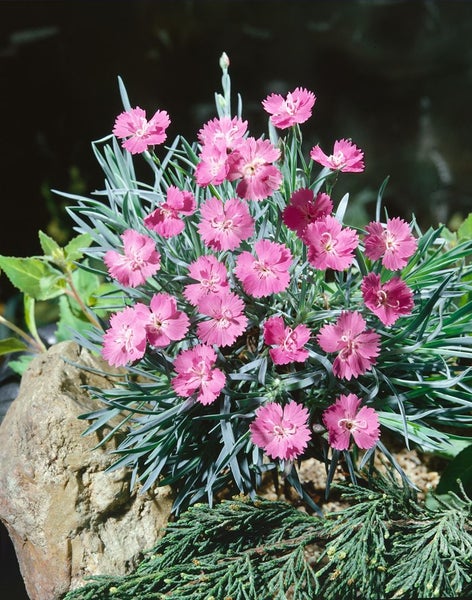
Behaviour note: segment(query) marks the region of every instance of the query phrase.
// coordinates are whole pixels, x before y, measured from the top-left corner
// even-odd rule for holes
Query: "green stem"
[[[40,352],[46,352],[47,349],[40,339],[36,339],[26,333],[14,324],[6,319],[0,315],[0,323],[2,324],[14,332],[26,342],[30,346],[34,347]]]
[[[71,277],[68,272],[66,275],[66,280],[70,289],[66,289],[65,293],[76,300],[80,307],[83,313],[91,324],[97,328],[101,330],[102,328],[99,322],[91,313],[88,307],[85,305],[75,287]]]

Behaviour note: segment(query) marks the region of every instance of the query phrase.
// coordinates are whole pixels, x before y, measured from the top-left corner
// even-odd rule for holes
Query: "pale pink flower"
[[[334,448],[341,451],[349,449],[351,434],[358,448],[365,449],[369,449],[375,446],[380,436],[379,423],[378,416],[375,410],[366,406],[359,408],[361,401],[355,394],[350,394],[346,395],[340,395],[336,402],[325,410],[322,417],[324,423],[328,431],[328,442]]]
[[[185,224],[180,215],[191,215],[195,211],[196,205],[193,193],[181,190],[175,186],[172,185],[168,187],[166,195],[166,202],[163,203],[150,214],[144,218],[144,222],[147,227],[165,238],[169,238],[179,234],[183,231]]]
[[[264,324],[264,342],[268,345],[275,345],[275,347],[270,349],[269,353],[272,359],[275,364],[282,365],[294,362],[303,362],[309,357],[309,352],[303,347],[310,337],[310,330],[306,325],[300,324],[293,329],[286,326],[282,317],[276,316],[268,319]]]
[[[345,139],[335,141],[334,146],[333,153],[328,156],[320,149],[319,145],[314,146],[310,153],[310,157],[315,161],[324,166],[332,170],[337,170],[343,172],[361,172],[364,170],[363,153],[358,147],[349,140]]]
[[[257,298],[284,291],[288,286],[290,282],[289,269],[291,265],[292,257],[290,250],[286,245],[266,240],[259,240],[254,243],[255,256],[247,251],[242,252],[237,258],[236,265],[234,272],[241,282],[246,293]]]
[[[200,340],[208,344],[215,344],[219,346],[230,346],[235,341],[237,337],[243,333],[247,325],[247,318],[243,313],[245,305],[243,301],[234,293],[227,291],[222,291],[216,294],[207,295],[200,299],[198,306],[200,313],[210,318],[201,322],[197,325],[197,335]]]
[[[150,312],[146,328],[147,337],[150,344],[154,347],[165,347],[173,341],[177,341],[184,338],[188,330],[190,323],[188,316],[177,308],[177,304],[176,299],[169,294],[165,293],[158,293],[153,296],[150,302]]]
[[[183,291],[183,295],[191,305],[197,306],[202,298],[210,294],[214,294],[228,289],[227,272],[225,265],[215,257],[211,255],[209,256],[201,256],[195,261],[189,265],[189,276],[198,282],[186,285]]]
[[[307,225],[303,237],[304,242],[308,245],[308,261],[316,268],[322,270],[329,268],[340,271],[350,267],[354,260],[354,251],[358,245],[359,241],[357,233],[349,227],[343,228],[340,222],[334,216],[328,215],[327,216]]]
[[[151,238],[134,230],[128,229],[122,235],[124,255],[114,250],[107,251],[104,256],[104,261],[111,276],[115,278],[121,285],[132,287],[136,287],[144,283],[147,279],[155,274],[160,268],[160,254],[156,251],[155,243]]]
[[[199,225],[198,230],[205,245],[217,251],[226,250],[233,250],[239,246],[241,242],[252,236],[254,232],[254,221],[250,214],[247,203],[237,198],[232,198],[223,203],[222,201],[214,197],[210,197],[200,208],[202,219]]]
[[[258,408],[254,420],[249,426],[253,443],[264,450],[268,456],[274,459],[292,460],[301,455],[306,447],[311,436],[308,426],[308,420],[309,414],[307,409],[292,400],[283,407],[277,403],[273,402],[268,403]]]
[[[302,237],[308,224],[312,223],[331,214],[333,209],[333,205],[329,195],[320,191],[315,197],[313,191],[307,188],[301,188],[293,193],[288,204],[283,211],[282,215],[283,221],[287,227],[296,232],[299,237]]]
[[[212,146],[204,146],[199,155],[199,161],[196,166],[195,175],[196,181],[198,185],[204,187],[210,185],[219,185],[226,180],[229,168],[228,157],[226,149],[222,147]]]
[[[139,303],[132,307],[127,307],[120,311],[110,316],[110,326],[105,333],[103,337],[103,342],[102,355],[111,366],[122,366],[134,361],[141,359],[145,354],[147,341],[146,336],[146,325],[149,313],[148,308],[143,304]]]
[[[361,289],[365,304],[381,321],[386,326],[392,325],[400,316],[411,314],[414,304],[412,290],[397,276],[382,284],[379,274],[371,273],[364,277],[361,285]]]
[[[382,264],[388,269],[394,271],[402,268],[407,264],[408,260],[415,252],[417,245],[417,241],[411,233],[409,226],[405,221],[397,217],[387,220],[386,226],[379,222],[372,222],[366,227],[367,235],[364,241],[365,247],[365,254],[372,260],[376,260],[382,257]]]
[[[326,353],[338,353],[333,363],[333,372],[336,377],[348,379],[356,378],[370,369],[375,362],[380,350],[380,335],[371,330],[366,330],[366,322],[359,312],[342,312],[335,324],[328,324],[323,326],[317,336],[318,343]]]
[[[266,198],[279,188],[282,181],[282,174],[272,163],[280,158],[280,150],[272,145],[269,140],[257,139],[250,137],[240,142],[238,146],[228,157],[229,170],[227,176],[228,181],[241,179],[236,188],[237,196],[249,200],[261,200]]]
[[[166,140],[166,130],[170,123],[170,119],[167,112],[158,110],[148,122],[146,118],[146,112],[138,106],[128,111],[123,112],[116,118],[113,130],[113,134],[117,137],[123,139],[128,138],[122,144],[124,148],[133,154],[144,152],[150,146],[161,144]]]
[[[211,147],[217,146],[225,151],[234,149],[245,136],[247,129],[247,122],[237,117],[232,118],[226,116],[219,118],[215,118],[209,121],[202,127],[198,133],[198,140],[202,146]]]
[[[213,402],[218,396],[225,383],[226,378],[223,372],[219,369],[214,367],[217,357],[213,349],[209,346],[203,344],[199,344],[190,349],[184,350],[174,359],[174,367],[177,374],[171,381],[172,386],[178,395],[184,397],[189,397],[195,394],[195,399],[203,405],[207,405]]]
[[[281,129],[286,129],[298,123],[303,123],[309,119],[312,113],[312,109],[315,103],[316,99],[315,95],[304,88],[297,87],[293,92],[289,92],[285,99],[282,95],[273,93],[262,101],[263,108],[270,114],[270,121],[277,127]]]

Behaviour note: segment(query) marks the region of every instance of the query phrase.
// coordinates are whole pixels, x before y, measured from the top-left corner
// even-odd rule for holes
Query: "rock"
[[[34,359],[22,379],[19,395],[10,407],[0,427],[0,445],[2,456],[0,467],[0,519],[5,525],[13,542],[30,600],[57,600],[69,590],[84,584],[84,577],[96,574],[126,574],[136,566],[144,551],[152,547],[161,535],[170,513],[172,502],[171,490],[167,487],[157,488],[145,493],[130,489],[130,473],[123,469],[105,473],[105,469],[116,460],[109,453],[115,446],[95,447],[99,441],[98,434],[82,435],[88,423],[76,417],[81,414],[104,407],[99,401],[91,398],[82,386],[86,384],[103,388],[112,386],[111,379],[74,365],[110,371],[110,367],[73,342],[62,342],[51,347],[47,353]]]

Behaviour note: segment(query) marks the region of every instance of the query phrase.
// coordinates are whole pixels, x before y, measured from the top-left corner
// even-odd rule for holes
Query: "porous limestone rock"
[[[87,384],[102,388],[111,386],[110,379],[77,366],[82,365],[92,369],[111,368],[73,342],[62,342],[51,347],[46,354],[36,357],[22,378],[19,394],[9,409],[0,427],[0,518],[6,526],[13,542],[30,600],[57,600],[69,590],[84,584],[84,577],[96,574],[125,574],[134,568],[145,550],[151,548],[162,534],[171,510],[172,496],[170,489],[163,487],[144,493],[130,489],[129,472],[123,469],[105,473],[105,469],[117,458],[110,455],[111,445],[95,448],[99,440],[98,434],[82,435],[88,422],[77,419],[79,415],[104,407],[99,401],[91,398],[83,386]]]

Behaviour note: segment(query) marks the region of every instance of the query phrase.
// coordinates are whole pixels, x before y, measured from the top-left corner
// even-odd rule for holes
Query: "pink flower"
[[[366,322],[359,312],[343,312],[335,324],[324,325],[318,334],[317,339],[321,347],[325,352],[332,353],[337,352],[338,354],[333,363],[333,372],[336,377],[348,379],[356,378],[370,369],[375,362],[380,350],[380,335],[371,330],[366,331]]]
[[[144,152],[150,146],[161,144],[166,140],[166,129],[170,123],[170,119],[166,111],[160,111],[159,109],[149,121],[146,120],[146,112],[137,106],[136,108],[123,112],[116,118],[113,130],[113,134],[120,139],[128,138],[122,145],[126,149],[133,154]]]
[[[196,400],[202,404],[207,405],[213,402],[219,394],[225,383],[225,374],[219,369],[214,367],[217,357],[213,349],[206,345],[200,344],[183,351],[175,358],[174,367],[178,375],[172,379],[171,383],[175,391],[179,396],[186,397],[196,394]]]
[[[197,184],[203,187],[207,186],[211,184],[215,185],[219,185],[226,180],[229,168],[227,152],[225,148],[214,146],[204,146],[199,156],[199,161],[196,167],[195,176]]]
[[[132,307],[127,307],[121,311],[113,314],[110,318],[110,327],[105,333],[103,337],[103,342],[102,355],[108,362],[111,366],[122,366],[134,361],[141,359],[144,355],[146,348],[146,325],[149,313],[148,308],[143,304],[139,303]]]
[[[307,225],[303,238],[304,242],[308,245],[308,261],[316,268],[322,270],[329,268],[339,271],[346,269],[353,263],[354,257],[354,251],[358,245],[359,239],[357,233],[353,230],[347,227],[343,229],[341,223],[334,217],[330,215],[325,217]]]
[[[199,283],[189,284],[183,289],[183,295],[192,305],[197,306],[202,298],[210,294],[218,293],[228,288],[227,274],[226,267],[213,256],[202,256],[189,265],[189,276]]]
[[[229,169],[227,179],[231,181],[241,178],[236,188],[237,196],[250,200],[261,200],[266,198],[279,188],[282,181],[282,174],[272,163],[280,158],[280,150],[274,147],[269,140],[257,139],[250,137],[240,142],[238,146],[228,157]]]
[[[308,340],[310,336],[310,329],[302,323],[294,328],[286,327],[282,317],[275,316],[267,320],[264,325],[264,342],[268,345],[275,345],[276,347],[269,350],[270,356],[275,364],[282,365],[294,362],[303,362],[309,357],[309,352],[302,347]]]
[[[247,130],[247,121],[244,121],[237,117],[224,117],[220,118],[215,118],[207,122],[198,133],[198,140],[202,146],[217,147],[225,151],[234,149],[244,137]]]
[[[150,312],[146,328],[147,337],[150,344],[155,347],[165,347],[173,341],[180,340],[184,338],[190,325],[189,317],[177,308],[176,299],[167,293],[158,293],[153,296],[150,302]]]
[[[108,269],[111,276],[118,280],[119,283],[125,286],[136,287],[144,283],[147,279],[155,274],[160,268],[160,255],[156,250],[154,241],[148,236],[141,234],[134,230],[128,229],[122,235],[124,250],[124,254],[121,254],[114,250],[107,251],[104,257],[104,261]]]
[[[328,194],[320,192],[314,198],[314,192],[307,188],[301,188],[293,193],[288,204],[285,208],[282,214],[283,221],[287,227],[296,232],[299,237],[302,237],[308,225],[316,221],[329,215],[333,209],[333,205]]]
[[[256,256],[253,256],[250,252],[244,251],[238,256],[234,272],[241,282],[246,293],[258,298],[283,291],[288,287],[290,280],[289,269],[291,264],[292,256],[290,251],[287,246],[267,240],[257,240],[254,245]]]
[[[325,410],[322,417],[324,423],[328,431],[328,440],[330,445],[337,450],[347,450],[349,447],[351,434],[358,448],[365,449],[372,448],[377,442],[380,436],[378,415],[374,409],[364,406],[359,411],[359,407],[361,400],[354,394],[341,395],[336,402]]]
[[[281,129],[285,129],[299,123],[303,123],[310,118],[316,98],[314,94],[304,88],[297,87],[293,92],[289,92],[285,99],[279,94],[270,94],[262,103],[264,109],[271,115],[270,120],[277,127]]]
[[[185,224],[180,215],[190,215],[195,211],[196,205],[194,195],[190,192],[181,190],[172,185],[167,188],[166,202],[163,203],[150,214],[144,218],[144,222],[147,227],[165,238],[169,238],[179,234],[184,229]]]
[[[200,340],[208,344],[215,344],[219,346],[230,346],[236,339],[246,329],[247,323],[247,317],[243,314],[244,306],[244,302],[234,293],[227,291],[222,291],[217,294],[213,294],[205,296],[199,301],[198,308],[203,315],[210,317],[209,319],[199,323],[197,327],[197,335]]]
[[[223,250],[233,250],[239,246],[242,241],[250,237],[254,232],[254,221],[249,213],[249,209],[246,203],[236,198],[231,198],[224,203],[216,198],[210,197],[200,208],[200,212],[203,218],[199,226],[198,230],[206,246],[218,251]]]
[[[274,402],[263,405],[257,409],[255,419],[249,426],[253,443],[264,450],[268,456],[274,459],[293,460],[303,452],[310,438],[310,431],[307,424],[309,414],[307,409],[292,400],[284,407]]]
[[[417,245],[416,240],[411,233],[408,223],[397,217],[392,219],[388,219],[386,226],[378,222],[372,222],[365,228],[368,234],[365,239],[365,254],[372,260],[376,260],[382,257],[382,264],[388,269],[394,271],[402,268],[407,264],[408,260],[415,252]]]
[[[311,149],[310,156],[313,160],[330,169],[345,172],[361,172],[364,170],[363,151],[350,141],[345,139],[335,141],[334,146],[333,153],[328,156],[317,145]]]
[[[398,277],[394,277],[382,285],[379,274],[371,273],[364,277],[361,285],[361,289],[365,304],[381,321],[386,326],[392,325],[400,316],[410,314],[414,306],[412,290]]]

